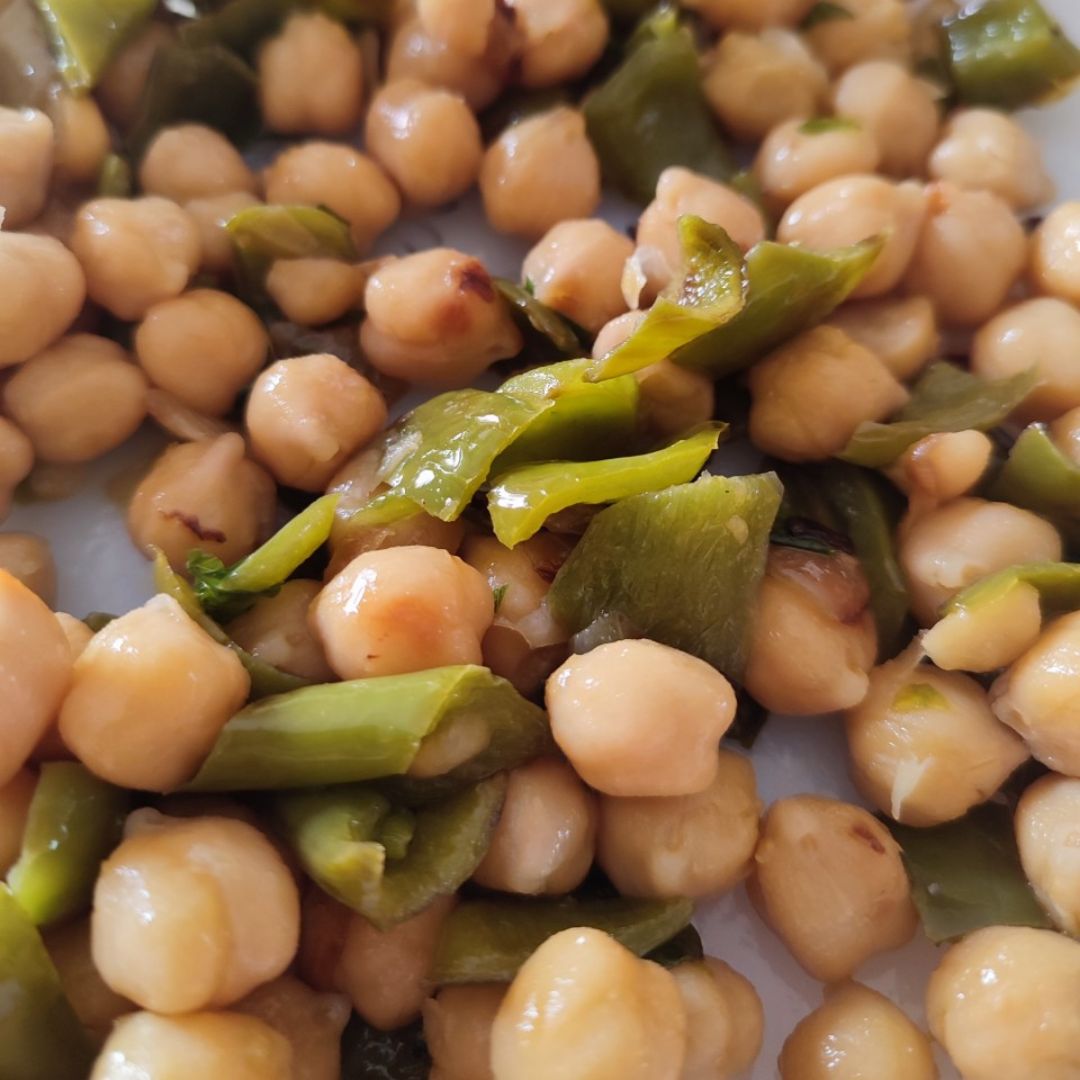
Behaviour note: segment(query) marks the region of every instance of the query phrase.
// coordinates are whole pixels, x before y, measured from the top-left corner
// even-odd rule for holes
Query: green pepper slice
[[[582,351],[582,343],[569,321],[553,309],[536,298],[528,288],[503,278],[494,277],[493,282],[497,290],[512,307],[520,324],[543,337],[560,354],[567,357],[579,356]]]
[[[134,188],[134,184],[131,167],[124,158],[114,153],[109,153],[102,163],[97,182],[97,194],[102,197],[121,198],[131,198]]]

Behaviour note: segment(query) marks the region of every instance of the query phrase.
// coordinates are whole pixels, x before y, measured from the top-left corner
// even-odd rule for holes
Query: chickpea
[[[55,562],[47,539],[33,533],[5,532],[0,534],[0,568],[13,576],[50,606],[54,606],[57,586]]]
[[[19,768],[0,788],[0,874],[5,875],[20,855],[26,823],[37,780],[37,775],[28,768]]]
[[[1048,429],[1054,443],[1060,452],[1069,460],[1080,465],[1080,405],[1063,414],[1049,424]]]
[[[1080,780],[1049,774],[1038,780],[1025,790],[1016,808],[1015,829],[1019,852],[1025,875],[1035,891],[1042,905],[1051,915],[1056,926],[1074,937],[1080,928],[1080,906],[1077,902],[1080,867],[1075,852],[1080,821]]]
[[[76,463],[96,459],[126,441],[140,426],[146,414],[146,379],[121,347],[109,339],[87,334],[73,334],[62,338],[20,367],[2,388],[3,407],[31,441],[36,455],[41,460],[59,463]]]
[[[94,965],[91,947],[91,930],[89,917],[49,928],[44,935],[44,942],[59,976],[62,990],[74,1010],[79,1021],[98,1041],[104,1041],[115,1021],[125,1014],[135,1011],[135,1005],[109,988]]]
[[[912,612],[923,626],[934,624],[942,606],[954,595],[985,576],[1018,563],[1043,560],[1059,561],[1062,556],[1062,540],[1052,525],[1028,511],[1007,504],[966,497],[948,503],[916,520],[899,539],[899,561],[908,583]]]
[[[434,1062],[429,1080],[494,1080],[490,1062],[491,1033],[495,1018],[507,988],[500,984],[445,986],[423,1005],[423,1025],[425,1040]]]
[[[1080,944],[1052,931],[1019,927],[989,927],[971,933],[947,951],[930,978],[926,1001],[930,1031],[946,1050],[965,1080],[1063,1080],[1080,1068],[1080,1024],[1073,1003],[1080,990]]]
[[[342,144],[314,141],[291,147],[280,154],[264,173],[266,201],[270,203],[292,204],[297,203],[326,207],[349,222],[353,242],[359,254],[366,252],[380,234],[392,225],[400,213],[401,199],[393,183],[376,162],[353,148]]]
[[[29,439],[10,421],[0,415],[0,524],[6,518],[14,492],[18,484],[28,476],[33,466],[33,447]]]
[[[156,1080],[179,1080],[183,1077],[197,1077],[201,1080],[294,1080],[292,1051],[286,1038],[255,1017],[228,1012],[197,1012],[182,1016],[160,1016],[150,1012],[137,1012],[118,1021],[96,1060],[90,1080],[125,1080],[129,1076],[152,1077]]]
[[[731,27],[760,30],[775,26],[797,26],[814,5],[814,0],[734,0],[692,0],[686,7],[699,13],[710,25],[722,30]]]
[[[703,81],[703,89],[710,106],[722,125],[737,138],[746,142],[758,142],[779,124],[789,119],[816,115],[827,97],[828,75],[797,34],[786,30],[769,29],[759,34],[732,32],[723,36],[708,61]],[[855,170],[874,169],[872,164]]]
[[[245,457],[244,441],[236,432],[229,432],[218,437],[170,446],[157,460],[134,492],[128,508],[127,524],[134,543],[150,558],[155,548],[163,552],[173,568],[183,573],[189,552],[195,548],[217,556],[229,565],[251,552],[273,532],[276,508],[275,489],[271,477],[259,466]]]
[[[840,177],[873,172],[878,166],[880,155],[875,139],[862,125],[852,122],[818,128],[803,119],[795,118],[780,123],[767,134],[761,144],[753,165],[755,175],[765,195],[775,203],[784,206],[821,185]]]
[[[433,38],[444,43],[447,48],[455,53],[471,57],[481,56],[486,49],[496,11],[495,0],[416,0],[416,13],[423,30]]]
[[[619,641],[603,645],[586,654],[572,656],[547,680],[546,699],[554,738],[584,781],[604,794],[620,796],[676,796],[703,792],[715,779],[719,769],[718,742],[734,719],[736,697],[726,678],[702,660],[659,643],[643,639]]]
[[[227,138],[218,131],[200,124],[190,123],[162,129],[147,147],[139,168],[139,183],[144,192],[183,204],[192,199],[211,198],[238,192],[256,193],[258,182],[239,152]]]
[[[603,53],[609,38],[608,18],[599,0],[509,0],[516,27],[521,36],[517,77],[523,86],[533,88],[549,87],[572,81],[586,74]]]
[[[929,172],[934,178],[951,182],[964,189],[985,190],[997,195],[1016,210],[1023,210],[1050,200],[1054,193],[1054,185],[1046,171],[1039,146],[1035,139],[1008,115],[989,109],[962,109],[953,114],[946,125],[941,140],[930,155]]]
[[[1080,305],[1080,202],[1072,201],[1064,203],[1052,211],[1037,228],[1033,237],[1031,274],[1033,282],[1040,291]]]
[[[275,595],[259,599],[248,611],[228,623],[228,634],[241,648],[274,667],[317,683],[332,681],[334,677],[319,643],[310,629],[307,619],[308,609],[322,588],[319,582],[295,578],[283,584]]]
[[[226,228],[228,221],[242,210],[260,204],[260,200],[248,191],[238,191],[215,196],[193,199],[185,203],[185,209],[197,226],[200,246],[200,269],[212,273],[222,273],[230,269],[234,263],[233,245]]]
[[[461,385],[472,381],[495,361],[516,355],[522,347],[522,338],[503,299],[496,290],[486,269],[476,258],[448,248],[434,248],[389,262],[370,277],[365,290],[366,319],[360,328],[360,345],[366,357],[382,373],[414,382],[438,385]]]
[[[781,1080],[861,1080],[870,1076],[878,1080],[937,1080],[938,1075],[929,1039],[899,1008],[878,992],[856,982],[844,982],[826,989],[824,1003],[800,1021],[785,1042],[779,1060]]]
[[[183,208],[166,199],[153,195],[136,199],[99,198],[86,203],[76,216],[70,244],[86,275],[87,292],[91,298],[118,318],[130,321],[141,319],[155,303],[180,295],[200,262],[199,228]]]
[[[701,961],[679,963],[672,970],[687,1016],[687,1054],[679,1080],[731,1080],[749,1069],[760,1052],[763,1037],[764,1015],[762,1004],[750,981],[721,960],[706,955]]]
[[[584,117],[580,111],[566,106],[559,107],[524,118],[510,125],[485,152],[480,169],[479,184],[487,220],[496,231],[536,240],[562,220],[589,217],[600,201],[600,165],[586,133]]]
[[[798,795],[776,801],[765,814],[749,894],[763,919],[782,940],[798,963],[813,977],[827,983],[847,978],[870,957],[901,947],[912,937],[918,922],[898,846],[885,826],[861,807],[816,795]]]
[[[941,321],[950,326],[973,329],[996,312],[1023,271],[1026,255],[1026,242],[1022,228],[1005,202],[989,192],[965,191],[950,184],[940,183],[928,186],[929,208],[904,283],[908,291],[925,295],[933,304]],[[955,288],[957,280],[965,282],[963,290]]]
[[[748,378],[752,401],[749,418],[749,435],[757,447],[782,459],[795,462],[823,460],[841,451],[863,422],[884,420],[907,402],[908,393],[875,354],[835,327],[820,326],[804,332],[773,351],[751,369]]]
[[[926,364],[939,353],[940,341],[933,304],[926,297],[913,296],[904,298],[891,298],[845,304],[836,310],[828,320],[828,325],[836,327],[875,354],[898,380],[906,380],[919,373]]]
[[[80,655],[93,637],[94,633],[85,622],[65,612],[57,611],[55,615],[61,626],[70,648],[73,662]]]
[[[66,332],[81,310],[86,294],[86,280],[78,261],[64,245],[53,238],[0,231],[0,369],[28,360]]]
[[[901,457],[890,475],[909,495],[909,514],[912,520],[922,510],[966,495],[977,486],[990,464],[993,448],[992,440],[981,431],[967,430],[956,432],[939,432],[924,437],[911,446]]]
[[[678,1080],[686,1053],[687,1017],[674,977],[658,965],[638,958],[603,932],[589,928],[568,929],[548,938],[519,970],[496,1014],[491,1037],[491,1063],[494,1080],[549,1080],[553,1076],[618,1077],[622,1080]]]
[[[442,549],[454,555],[460,547],[465,534],[465,522],[460,518],[452,522],[444,522],[420,510],[404,519],[382,525],[355,525],[343,511],[339,502],[338,513],[330,538],[331,558],[325,577],[329,578],[339,573],[355,558],[368,552],[406,546],[418,546]],[[327,491],[341,490],[332,484]]]
[[[938,104],[939,91],[929,83],[914,76],[904,64],[891,60],[871,60],[848,69],[837,82],[832,91],[834,112],[839,116],[849,117],[859,122],[873,137],[881,151],[881,167],[884,172],[901,178],[923,175],[928,157],[937,139],[941,121]]]
[[[713,418],[716,406],[714,381],[705,375],[665,359],[633,372],[640,388],[639,413],[641,422],[645,428],[659,435],[674,437]]]
[[[108,128],[97,103],[92,96],[80,96],[70,93],[61,93],[53,100],[52,117],[55,130],[54,170],[65,180],[78,184],[89,184],[97,181],[103,163],[110,148],[110,137]]]
[[[910,59],[912,29],[904,3],[900,0],[844,0],[843,7],[852,17],[822,21],[804,32],[805,40],[831,74],[835,75],[862,61],[884,59],[906,62]]]
[[[899,283],[914,255],[927,207],[926,197],[920,185],[910,182],[896,184],[877,176],[851,175],[823,183],[797,198],[788,209],[778,227],[778,239],[785,243],[798,243],[812,251],[825,251],[877,236],[883,237],[884,245],[871,269],[851,294],[855,299],[881,296],[889,292]]]
[[[627,236],[600,219],[562,221],[550,229],[526,256],[522,266],[523,277],[532,284],[537,298],[594,334],[626,309],[621,288],[622,265],[633,253],[634,245]]]
[[[410,77],[384,85],[374,97],[366,120],[364,145],[397,183],[409,202],[422,207],[436,207],[460,197],[472,186],[479,173],[483,147],[479,124],[462,96],[447,89],[429,86]]]
[[[121,130],[126,130],[132,126],[140,111],[151,66],[158,50],[174,41],[177,33],[173,26],[155,21],[148,23],[121,46],[100,78],[95,89],[95,95],[106,116]]]
[[[55,716],[71,680],[72,659],[66,637],[52,612],[38,596],[5,570],[0,569],[0,701],[4,702],[4,723],[0,727],[0,787],[6,786],[17,774]]]
[[[162,791],[181,785],[195,773],[227,720],[245,703],[250,686],[249,677],[235,654],[202,631],[170,596],[161,595],[107,624],[94,638],[75,662],[71,688],[64,700],[60,716],[61,737],[85,765],[101,777],[123,786]]]
[[[695,794],[662,798],[627,798],[601,797],[596,858],[621,895],[647,898],[700,897],[727,893],[748,875],[757,842],[762,805],[758,797],[752,765],[747,758],[721,749],[716,777],[706,789]]]
[[[4,208],[4,226],[9,229],[17,229],[29,224],[41,213],[47,200],[50,175],[53,167],[54,145],[53,121],[44,113],[32,108],[19,109],[0,107],[0,207]]]
[[[593,343],[592,354],[593,358],[600,358],[613,351],[631,336],[646,318],[647,312],[642,310],[631,310],[615,317],[602,327],[597,333]]]

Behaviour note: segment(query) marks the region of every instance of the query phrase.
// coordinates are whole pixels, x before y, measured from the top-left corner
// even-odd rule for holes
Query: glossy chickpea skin
[[[201,260],[198,230],[193,219],[175,203],[155,195],[136,199],[99,198],[85,204],[76,216],[70,242],[72,250],[85,272],[87,291],[91,298],[121,320],[141,319],[155,303],[180,295]]]
[[[0,415],[0,523],[3,522],[8,513],[16,486],[30,473],[34,461],[32,444],[25,434],[9,420]]]
[[[734,719],[735,695],[727,680],[701,659],[644,638],[604,644],[586,654],[570,657],[547,681],[546,700],[555,741],[585,782],[604,794],[620,796],[663,796],[688,795],[704,791],[715,779],[719,766],[717,744]]]
[[[312,257],[306,258],[276,260],[268,272],[265,284],[266,290],[288,320],[302,326],[317,326],[336,320],[358,305],[362,291],[356,266],[333,258]]]
[[[420,23],[425,31],[457,54],[476,57],[482,55],[486,49],[496,11],[495,0],[416,0],[416,13]]]
[[[163,129],[148,146],[139,168],[139,183],[145,194],[161,196],[182,205],[192,199],[213,197],[241,191],[255,194],[257,189],[256,178],[232,143],[218,131],[200,124],[184,124]]]
[[[845,0],[844,7],[851,17],[824,20],[804,32],[807,43],[832,74],[837,74],[861,62],[876,59],[908,61],[911,50],[911,26],[903,0]]]
[[[281,30],[260,47],[257,60],[261,113],[268,129],[283,134],[343,135],[354,129],[361,117],[364,88],[364,66],[360,47],[342,23],[317,11],[301,11],[290,15]]]
[[[601,931],[584,928],[565,930],[546,940],[519,970],[496,1014],[491,1039],[491,1061],[494,1080],[550,1080],[552,1076],[617,1077],[621,1080],[678,1080],[686,1053],[687,1017],[674,977],[658,965],[641,960]]]
[[[423,1005],[424,1034],[433,1062],[430,1080],[493,1080],[490,1062],[491,1033],[495,1018],[506,991],[503,984],[478,984],[444,987]]]
[[[1080,202],[1072,201],[1064,203],[1052,211],[1038,227],[1033,237],[1031,275],[1033,282],[1040,291],[1080,305]]]
[[[537,239],[560,221],[589,217],[595,210],[600,200],[600,169],[598,160],[586,134],[584,117],[580,111],[565,105],[527,117],[510,125],[486,151],[480,169],[479,184],[487,220],[496,231],[531,239]]]
[[[36,773],[27,768],[19,768],[0,788],[0,873],[5,875],[18,858],[21,850],[26,822],[37,781]]]
[[[727,893],[748,875],[757,843],[762,806],[757,793],[754,772],[748,758],[721,749],[716,777],[704,791],[690,795],[661,798],[616,798],[605,796],[600,799],[597,851],[599,864],[622,895],[648,898],[701,897]]]
[[[551,86],[571,81],[585,74],[601,56],[607,43],[609,34],[608,19],[600,0],[509,0],[516,28],[521,37],[517,62],[519,66],[518,77],[523,86],[537,88]]]
[[[0,205],[5,209],[4,226],[9,229],[21,228],[34,220],[45,206],[54,154],[54,129],[52,120],[44,113],[32,108],[17,109],[0,107]]]
[[[53,104],[53,119],[55,135],[54,168],[59,176],[74,183],[87,184],[97,180],[103,163],[110,147],[110,132],[94,97],[65,93],[57,96]]]
[[[495,615],[492,593],[483,577],[470,566],[442,549],[411,546],[369,552],[356,558],[326,585],[311,609],[312,626],[322,643],[331,667],[344,679],[404,673],[453,664],[481,663],[480,641]]]
[[[56,565],[48,541],[43,537],[33,533],[15,532],[1,532],[0,537],[0,568],[13,576],[51,607],[55,606],[57,583]]]
[[[795,26],[802,20],[813,6],[812,0],[766,0],[759,2],[752,0],[693,0],[687,7],[698,12],[710,25],[722,30],[733,27],[754,30],[760,30],[777,26]]]
[[[956,432],[940,432],[925,436],[904,452],[889,476],[909,495],[909,520],[913,520],[926,509],[965,495],[974,489],[989,467],[993,451],[993,441],[981,431],[967,430]]]
[[[282,974],[298,947],[300,916],[299,899],[293,878],[274,845],[255,827],[242,821],[222,817],[170,818],[146,808],[129,817],[125,839],[102,865],[95,888],[91,933],[94,962],[111,989],[156,1012],[170,1015],[232,1004],[263,983]]]
[[[779,1060],[781,1080],[862,1080],[871,1076],[878,1080],[937,1080],[938,1075],[929,1039],[899,1008],[878,992],[856,982],[846,982],[827,988],[824,1003],[800,1021],[785,1042]]]
[[[975,931],[947,951],[930,978],[926,1000],[929,1028],[966,1080],[1037,1080],[1064,1079],[1080,1068],[1080,1019],[1071,1004],[1080,992],[1080,944],[1052,931],[1019,927],[990,927]]]
[[[188,200],[184,208],[196,225],[200,247],[200,269],[212,273],[218,274],[230,270],[234,261],[233,245],[226,229],[227,223],[237,212],[260,204],[260,200],[249,191],[238,191],[224,194]]]
[[[64,742],[92,772],[119,785],[161,792],[181,785],[195,773],[226,721],[245,703],[250,686],[249,677],[235,654],[202,631],[170,596],[159,595],[103,627],[75,661],[71,686],[60,713],[60,731]]]
[[[874,353],[897,379],[906,380],[917,374],[938,353],[940,342],[933,304],[925,297],[914,296],[843,304],[829,317],[828,324],[841,330],[854,340]]]
[[[249,553],[272,533],[276,506],[274,482],[265,470],[246,457],[244,442],[238,434],[231,432],[216,437],[171,446],[160,456],[136,489],[128,508],[127,521],[132,540],[149,557],[155,549],[163,551],[173,568],[184,572],[188,553],[195,547],[217,556],[229,565]]]
[[[849,977],[870,957],[901,947],[911,938],[918,924],[899,848],[886,828],[862,807],[814,795],[798,795],[779,800],[771,806],[762,823],[762,836],[756,852],[750,895],[758,911],[804,969],[815,978],[828,983]]]
[[[1080,464],[1080,405],[1061,415],[1047,426],[1055,446],[1069,459],[1075,463]]]
[[[1080,780],[1050,774],[1038,780],[1025,790],[1016,808],[1015,833],[1024,873],[1042,904],[1060,929],[1074,937],[1080,929],[1080,859],[1077,854],[1080,835]]]
[[[506,304],[483,265],[476,258],[448,248],[435,248],[388,262],[371,276],[364,291],[367,316],[360,329],[360,347],[374,366],[387,375],[431,385],[461,385],[471,381],[494,362],[517,354],[523,341]]]

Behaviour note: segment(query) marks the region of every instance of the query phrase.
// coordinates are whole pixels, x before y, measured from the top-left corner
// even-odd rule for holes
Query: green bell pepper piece
[[[323,792],[288,795],[276,799],[276,811],[288,839],[306,872],[325,891],[384,930],[422,911],[437,898],[455,892],[476,870],[486,853],[505,798],[507,782],[505,774],[499,774],[416,812],[414,832],[403,857],[391,860],[377,830],[392,812],[391,803],[368,787],[342,787]]]
[[[103,161],[99,174],[97,185],[97,194],[102,197],[125,198],[131,198],[134,189],[134,185],[131,167],[124,158],[114,153],[109,153]]]
[[[633,36],[622,64],[584,100],[583,108],[589,137],[599,157],[605,181],[642,204],[652,200],[660,173],[669,166],[680,165],[723,181],[731,176],[736,166],[715,122],[702,91],[700,61],[691,31],[680,23],[676,9],[666,7],[647,19]]]
[[[555,578],[548,596],[553,613],[573,632],[581,631],[603,614],[622,616],[645,636],[699,656],[729,676],[738,678],[745,662],[754,602],[764,569],[769,533],[781,501],[781,486],[774,473],[730,478],[706,476],[695,482],[625,499],[597,514]]]
[[[524,323],[523,329],[530,329],[548,341],[558,353],[568,357],[580,356],[583,349],[581,341],[568,320],[553,309],[536,298],[528,288],[503,278],[494,277],[493,282],[497,290],[510,305],[519,323]]]
[[[35,924],[42,927],[88,909],[100,864],[118,842],[130,800],[127,792],[97,778],[80,764],[66,761],[43,763],[30,807],[20,855],[8,874],[7,882],[13,896]]]
[[[266,38],[276,33],[291,10],[304,5],[297,0],[230,0],[222,5],[183,26],[180,35],[185,44],[196,46],[216,45],[225,47],[250,61],[254,59],[257,46]]]
[[[59,977],[36,928],[6,886],[0,885],[0,1013],[0,1075],[6,1080],[83,1080],[89,1074],[94,1052],[61,988]]]
[[[838,457],[853,464],[879,468],[890,464],[921,438],[938,432],[956,432],[970,429],[988,431],[1004,421],[1032,390],[1036,382],[1036,372],[1032,369],[1004,379],[987,381],[946,362],[939,362],[930,366],[914,385],[910,400],[889,423],[862,423]]]
[[[988,105],[1006,109],[1018,108],[1064,92],[1080,74],[1080,52],[1037,0],[985,0],[978,4],[970,3],[943,23],[948,69],[959,98],[966,104]]]
[[[668,940],[645,954],[645,958],[668,968],[672,968],[684,963],[699,961],[705,957],[704,945],[699,933],[692,924],[689,924]]]
[[[459,723],[485,722],[489,736],[482,750],[443,776],[411,783],[440,795],[450,787],[473,783],[530,759],[550,748],[550,735],[544,711],[521,697],[508,682],[480,666],[462,665],[411,673],[312,686],[258,701],[242,709],[226,725],[204,765],[186,789],[197,791],[283,789],[347,783],[401,775],[409,771],[426,738]]]
[[[586,926],[603,930],[637,955],[645,955],[675,936],[689,924],[694,910],[690,900],[582,899],[567,897],[558,899],[507,899],[466,901],[454,908],[444,925],[434,961],[432,979],[437,984],[511,981],[518,969],[545,940],[562,930]]]
[[[594,462],[555,462],[524,466],[499,476],[488,495],[488,506],[495,535],[504,546],[512,548],[537,533],[550,516],[572,505],[606,503],[690,481],[701,471],[726,429],[726,425],[710,424],[694,433],[652,453]]]

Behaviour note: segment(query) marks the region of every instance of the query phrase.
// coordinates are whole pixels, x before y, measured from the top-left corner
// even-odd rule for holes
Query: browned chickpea
[[[54,156],[54,130],[52,120],[44,113],[32,108],[17,109],[0,107],[0,207],[4,209],[3,222],[7,229],[21,228],[34,220],[45,206]]]
[[[139,168],[139,183],[146,194],[162,196],[182,205],[192,199],[216,197],[241,191],[256,194],[257,180],[239,152],[225,136],[212,128],[192,123],[165,128],[149,143]]]
[[[55,606],[57,579],[55,561],[47,540],[37,534],[17,532],[2,532],[0,536],[0,568],[13,576],[51,607]]]
[[[246,190],[208,197],[189,200],[184,208],[195,223],[198,231],[200,247],[200,269],[214,273],[221,273],[230,269],[234,262],[233,245],[226,228],[228,221],[239,211],[260,204],[260,199]]]
[[[607,16],[600,0],[508,0],[521,41],[517,58],[519,82],[526,87],[545,87],[571,81],[585,74],[600,57],[608,41],[609,28]]]

